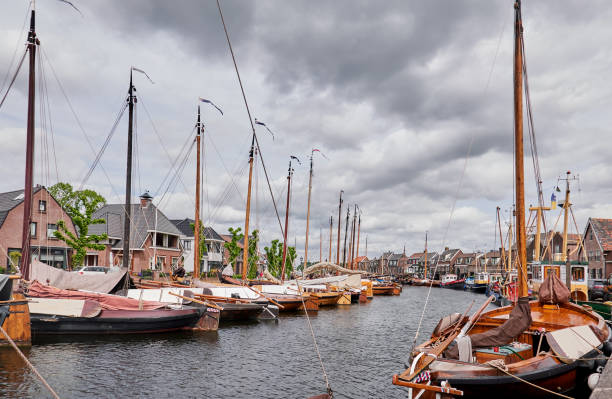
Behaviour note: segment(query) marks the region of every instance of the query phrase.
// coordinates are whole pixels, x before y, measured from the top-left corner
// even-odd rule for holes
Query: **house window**
[[[156,269],[159,270],[163,269],[164,264],[165,266],[166,261],[166,257],[164,256],[157,256],[157,260]]]
[[[47,202],[44,200],[39,200],[39,212],[41,213],[45,213],[47,209]]]
[[[172,257],[172,266],[173,268],[177,268],[178,267],[179,257]]]
[[[56,230],[57,232],[57,225],[55,224],[47,224],[47,238],[55,238],[54,233]]]
[[[182,240],[182,245],[184,250],[191,250],[191,240]]]
[[[36,238],[37,236],[37,223],[35,222],[31,222],[30,225],[30,234],[31,238]]]

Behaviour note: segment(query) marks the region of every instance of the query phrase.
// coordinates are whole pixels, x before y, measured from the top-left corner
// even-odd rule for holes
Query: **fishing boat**
[[[372,287],[373,294],[376,295],[394,295],[395,286],[391,284],[383,283],[379,283],[375,280],[374,283]]]
[[[465,288],[468,290],[481,293],[485,292],[489,284],[489,273],[481,272],[465,280]]]
[[[518,280],[517,285],[518,300],[515,304],[488,311],[485,310],[494,298],[490,296],[481,307],[468,318],[469,309],[442,319],[428,340],[412,349],[410,363],[405,371],[393,377],[393,384],[409,388],[409,398],[463,396],[475,398],[496,397],[549,397],[556,394],[566,394],[575,388],[581,376],[592,371],[593,362],[582,362],[603,353],[609,356],[611,332],[600,315],[569,302],[569,290],[555,273],[549,273],[544,284],[539,288],[539,301],[530,301],[528,297],[524,185],[523,124],[522,110],[523,104],[523,32],[520,0],[515,0],[514,100],[515,122],[514,130],[515,142],[516,239]]]
[[[465,278],[458,278],[456,274],[445,274],[440,282],[440,287],[443,288],[449,288],[459,290],[463,290],[464,288],[465,282]]]

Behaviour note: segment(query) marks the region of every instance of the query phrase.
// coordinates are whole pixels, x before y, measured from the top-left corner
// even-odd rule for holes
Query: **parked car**
[[[94,275],[102,273],[108,273],[109,269],[108,267],[98,266],[85,266],[75,271],[73,271],[73,273],[77,273],[81,275]]]
[[[603,279],[588,279],[588,296],[589,300],[607,300],[607,291],[606,293],[607,280]]]

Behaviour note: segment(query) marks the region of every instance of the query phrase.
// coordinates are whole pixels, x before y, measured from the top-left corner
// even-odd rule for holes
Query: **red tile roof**
[[[604,251],[612,250],[612,219],[591,218],[590,220],[595,234]]]

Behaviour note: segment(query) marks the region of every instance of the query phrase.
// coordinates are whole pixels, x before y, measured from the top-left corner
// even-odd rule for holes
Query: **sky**
[[[342,234],[348,205],[361,209],[360,255],[375,256],[387,251],[412,253],[422,251],[427,231],[430,252],[457,246],[466,252],[500,247],[496,224],[496,207],[500,206],[504,233],[513,207],[513,101],[512,97],[513,1],[502,1],[300,1],[260,0],[256,2],[222,0],[221,4],[252,116],[266,123],[275,136],[258,126],[257,135],[280,216],[284,224],[289,155],[297,156],[302,164],[293,164],[288,241],[297,244],[298,257],[304,256],[309,165],[312,148],[321,150],[314,153],[310,231],[309,260],[318,260],[321,240],[323,260],[329,256],[329,218],[333,216],[333,255],[335,259],[339,193],[343,189]],[[123,114],[97,166],[84,180],[126,100],[131,65],[147,72],[154,84],[140,73],[133,73],[137,95],[133,198],[148,189],[160,209],[171,219],[193,218],[195,187],[195,149],[191,146],[199,96],[210,99],[223,110],[223,114],[202,103],[204,169],[202,219],[222,234],[230,227],[244,226],[251,127],[215,1],[110,0],[72,1],[80,12],[57,0],[36,1],[40,64],[38,80],[35,183],[49,186],[60,180],[99,191],[111,203],[124,202],[128,112]],[[579,232],[590,217],[612,218],[609,128],[612,121],[611,48],[612,10],[606,1],[563,1],[551,2],[524,1],[523,14],[526,60],[544,197],[547,201],[557,184],[563,190],[566,171],[572,171],[571,196]],[[24,187],[27,61],[0,111],[0,192]],[[0,18],[0,73],[2,96],[24,50],[26,17],[30,4],[25,0],[4,1]],[[260,159],[254,167],[251,227],[260,229],[263,245],[282,237]],[[537,203],[530,145],[525,139],[526,205]],[[554,227],[560,210],[547,213],[548,227]],[[192,149],[182,168],[182,148]]]

